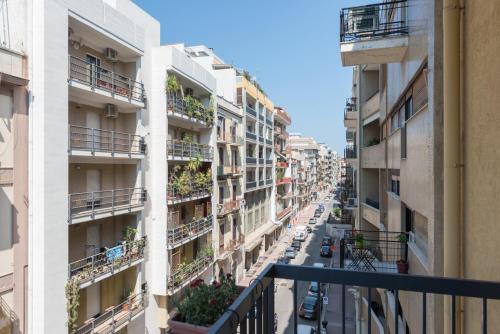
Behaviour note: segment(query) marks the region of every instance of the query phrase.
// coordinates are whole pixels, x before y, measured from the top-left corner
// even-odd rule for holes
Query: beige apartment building
[[[293,172],[295,168],[292,164],[291,152],[288,148],[288,140],[289,136],[287,129],[291,124],[292,120],[288,113],[281,107],[275,107],[274,112],[274,140],[275,164],[276,176],[275,180],[276,210],[276,219],[281,225],[278,229],[286,228],[296,215],[295,205],[294,184]],[[279,230],[277,233],[280,234]]]
[[[341,30],[341,55],[344,66],[353,66],[352,96],[348,99],[344,116],[348,146],[345,153],[346,167],[343,172],[345,189],[358,199],[354,227],[374,234],[382,244],[391,232],[408,234],[405,254],[410,274],[443,276],[499,281],[500,267],[488,260],[495,251],[491,246],[497,229],[494,223],[497,212],[494,202],[498,174],[494,166],[499,157],[495,152],[495,121],[499,119],[494,109],[498,99],[487,87],[494,87],[499,80],[490,74],[496,67],[484,66],[499,49],[499,42],[488,43],[480,37],[495,29],[492,23],[498,18],[497,3],[471,1],[430,1],[398,1],[343,9],[341,17],[345,25]],[[428,314],[427,332],[440,333],[449,331],[452,318],[450,300],[433,296],[427,299]],[[402,292],[397,301],[401,306],[400,331],[422,332],[422,299]],[[463,333],[475,333],[479,330],[481,302],[459,300],[457,310],[458,330]],[[374,312],[374,326],[381,332],[394,333],[394,328],[383,320],[394,319],[394,295],[388,291],[377,291],[371,297],[384,309],[384,318],[378,318]],[[498,305],[492,302],[488,308],[489,329],[498,328]],[[368,311],[366,307],[362,311],[365,320]],[[366,302],[366,293],[360,297]]]

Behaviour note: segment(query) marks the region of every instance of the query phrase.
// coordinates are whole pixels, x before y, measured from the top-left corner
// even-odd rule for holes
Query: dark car
[[[299,311],[299,315],[302,317],[313,320],[317,318],[317,317],[319,302],[318,298],[314,296],[308,295],[306,296],[305,296],[300,306]]]
[[[331,236],[323,236],[321,245],[324,246],[329,246],[333,245],[333,240]]]
[[[308,233],[312,233],[313,230],[311,230],[313,229],[309,226],[306,227]]]
[[[277,259],[277,263],[280,264],[288,264],[290,261],[291,260],[287,257],[280,257]]]
[[[298,251],[300,251],[301,247],[301,242],[297,240],[296,241],[292,241],[291,246],[292,247],[296,249]]]
[[[331,246],[321,246],[320,252],[320,256],[323,257],[332,257],[332,251],[330,247]]]
[[[314,214],[314,217],[318,218],[321,217],[322,212],[320,211],[322,210],[316,210]]]

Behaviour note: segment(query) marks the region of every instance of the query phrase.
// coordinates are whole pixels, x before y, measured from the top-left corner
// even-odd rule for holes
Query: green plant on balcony
[[[213,248],[207,246],[199,251],[197,258],[202,259],[200,258],[213,257],[214,253],[214,252]]]
[[[176,76],[174,75],[168,75],[167,79],[166,80],[166,91],[169,93],[175,94],[176,93],[180,90],[180,85]]]
[[[193,143],[193,135],[189,133],[184,133],[183,138],[182,136],[182,141],[187,144],[189,144]]]
[[[190,95],[188,95],[184,97],[184,99],[186,114],[190,117],[191,117],[202,120],[202,111],[204,108],[201,102],[197,99]]]
[[[204,118],[207,124],[207,125],[212,126],[213,124],[214,117],[215,103],[213,95],[211,95],[210,98],[208,106],[204,109]]]
[[[377,137],[370,139],[367,144],[367,147],[379,144],[380,143],[380,139]]]
[[[66,304],[68,316],[67,325],[70,332],[72,332],[76,329],[78,318],[78,309],[80,304],[79,299],[80,295],[79,294],[79,283],[77,279],[73,277],[66,283],[65,290],[66,297],[67,301],[67,306]]]
[[[122,230],[122,237],[125,244],[129,244],[133,242],[138,232],[138,230],[139,229],[128,226]]]
[[[238,293],[238,289],[230,274],[225,277],[222,277],[220,282],[214,281],[211,285],[207,284],[201,279],[194,281],[186,292],[184,299],[180,302],[176,301],[175,305],[179,313],[174,320],[198,326],[209,326],[216,322],[225,311],[228,306],[232,304]]]
[[[341,214],[341,209],[339,208],[335,208],[334,210],[334,214],[336,218],[340,218]]]
[[[355,237],[355,246],[359,248],[363,248],[364,246],[364,235],[362,233],[358,233]]]

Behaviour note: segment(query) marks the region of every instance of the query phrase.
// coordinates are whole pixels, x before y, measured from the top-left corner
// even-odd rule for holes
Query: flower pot
[[[179,321],[179,315],[177,314],[172,318],[168,320],[169,327],[171,331],[172,334],[201,334],[208,333],[210,327],[200,326],[198,326],[183,322]]]
[[[403,260],[398,260],[397,263],[397,267],[398,273],[403,274],[408,274],[409,267],[409,263],[407,261]]]
[[[358,248],[363,248],[364,244],[364,242],[362,241],[355,241],[355,247]]]

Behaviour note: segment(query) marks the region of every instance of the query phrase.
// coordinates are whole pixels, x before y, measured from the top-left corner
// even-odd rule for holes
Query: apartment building
[[[316,141],[311,137],[306,137],[296,133],[291,133],[289,139],[289,145],[292,152],[296,152],[295,156],[300,160],[300,165],[298,171],[301,175],[299,183],[299,187],[304,191],[302,192],[307,198],[304,203],[304,204],[308,203],[317,198],[319,189],[318,182],[318,175],[319,147]]]
[[[293,172],[295,168],[292,164],[291,152],[288,147],[288,139],[289,135],[287,129],[291,124],[291,118],[287,112],[281,107],[275,107],[274,112],[274,144],[276,177],[275,181],[276,207],[276,220],[286,227],[296,216],[297,210],[294,210],[295,205],[295,201]]]
[[[27,55],[29,51],[27,47],[28,37],[27,27],[21,23],[26,21],[28,14],[27,1],[0,3],[0,13],[12,12],[14,16],[7,19],[6,15],[0,15],[0,200],[0,333],[18,334],[27,332],[28,269],[28,202],[28,149],[29,145],[28,132],[29,69]]]

